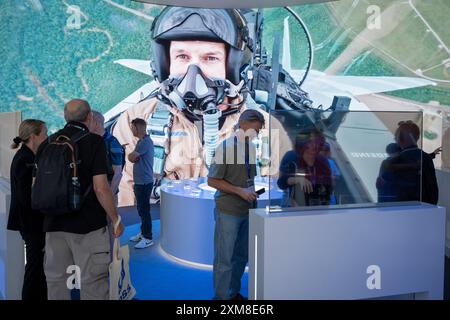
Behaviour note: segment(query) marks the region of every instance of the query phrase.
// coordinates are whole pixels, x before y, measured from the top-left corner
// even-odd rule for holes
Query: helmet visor
[[[156,19],[152,28],[153,32],[153,39],[157,41],[166,40],[194,40],[199,39],[203,40],[222,41],[240,50],[244,50],[246,38],[246,22],[240,13],[234,9],[206,9],[175,7],[167,7],[161,12],[160,16]]]

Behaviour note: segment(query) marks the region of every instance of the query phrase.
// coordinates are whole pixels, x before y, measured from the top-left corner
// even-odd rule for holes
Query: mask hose
[[[206,165],[209,167],[211,163],[214,156],[215,150],[217,146],[219,138],[219,119],[221,116],[221,111],[214,107],[207,111],[203,114],[204,136],[204,146],[206,153],[205,157]]]

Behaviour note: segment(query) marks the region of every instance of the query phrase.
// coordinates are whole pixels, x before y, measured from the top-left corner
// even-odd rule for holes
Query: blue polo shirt
[[[134,183],[141,185],[146,184],[153,183],[153,170],[154,148],[154,144],[149,135],[145,135],[142,139],[139,140],[136,146],[134,151],[139,154],[139,158],[137,162],[133,166],[133,175]]]
[[[122,147],[117,139],[112,135],[109,132],[105,131],[103,138],[106,144],[109,157],[110,157],[111,165],[118,166],[122,166],[123,164],[124,152]]]

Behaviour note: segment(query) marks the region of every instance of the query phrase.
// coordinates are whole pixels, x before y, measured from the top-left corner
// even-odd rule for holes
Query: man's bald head
[[[91,111],[91,108],[89,104],[86,100],[80,99],[73,99],[71,100],[65,104],[64,109],[64,117],[67,122],[70,121],[85,122],[88,120],[88,116]]]

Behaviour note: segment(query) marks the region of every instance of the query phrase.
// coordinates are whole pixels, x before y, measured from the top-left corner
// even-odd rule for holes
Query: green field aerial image
[[[140,87],[152,80],[150,76],[125,67],[114,62],[121,59],[149,60],[151,56],[150,29],[154,18],[163,7],[126,0],[56,0],[52,1],[28,0],[8,0],[0,2],[0,39],[2,43],[0,50],[0,94],[2,98],[0,112],[22,111],[22,118],[45,118],[51,131],[64,125],[63,110],[64,103],[75,96],[87,99],[94,108],[106,113]],[[396,101],[418,105],[445,108],[450,105],[450,7],[450,0],[342,0],[327,3],[303,5],[291,7],[302,20],[312,40],[312,53],[310,58],[304,30],[300,30],[293,18],[289,19],[291,64],[294,69],[304,69],[307,61],[312,58],[311,70],[321,72],[327,75],[346,76],[412,77],[430,81],[430,85],[410,89],[385,92],[361,99],[370,107],[370,101],[379,101],[380,97],[389,98],[392,108],[396,108]],[[290,14],[282,8],[264,9],[265,19],[264,40],[270,56],[272,49],[274,34],[282,28],[284,18]]]

